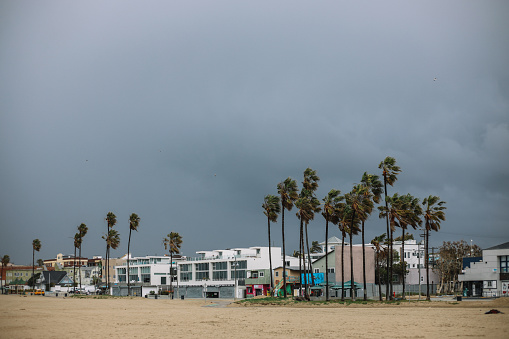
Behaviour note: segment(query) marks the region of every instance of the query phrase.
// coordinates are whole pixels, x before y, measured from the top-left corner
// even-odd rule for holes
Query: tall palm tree
[[[432,230],[437,232],[440,228],[441,221],[445,221],[445,213],[444,211],[447,207],[443,206],[446,202],[440,200],[439,196],[434,196],[430,195],[430,196],[424,199],[422,203],[424,207],[425,231],[425,249],[426,271],[426,279],[427,291],[426,298],[429,302],[430,298],[429,283],[429,252],[428,248],[429,238],[429,232]]]
[[[32,276],[32,289],[35,289],[35,251],[37,251],[39,252],[41,248],[41,243],[39,239],[34,239],[32,243],[33,249],[33,257]]]
[[[420,216],[422,213],[418,198],[414,198],[412,195],[408,194],[401,196],[396,193],[391,197],[387,197],[387,209],[384,205],[379,207],[380,213],[380,218],[388,218],[390,222],[391,232],[395,232],[395,227],[399,227],[403,230],[402,240],[402,254],[400,259],[403,270],[402,271],[403,294],[401,298],[405,299],[405,281],[406,267],[404,263],[404,236],[407,228],[410,226],[415,229],[422,223]]]
[[[341,259],[341,276],[342,282],[341,280],[342,285],[341,290],[341,301],[344,301],[345,294],[344,283],[344,243],[346,235],[349,233],[349,228],[348,213],[349,209],[347,207],[346,203],[341,202],[338,205],[335,212],[336,212],[338,219],[338,227],[342,235]],[[344,196],[342,196],[340,200],[344,200]]]
[[[322,201],[324,202],[322,212],[323,217],[324,217],[326,222],[325,231],[325,255],[326,267],[325,271],[326,283],[326,301],[329,301],[329,294],[328,261],[328,225],[330,221],[333,225],[337,225],[339,221],[338,215],[336,212],[336,210],[343,197],[340,196],[340,190],[332,189]]]
[[[308,254],[308,267],[311,279],[312,287],[314,284],[314,280],[312,263],[310,255],[309,241],[308,232],[308,225],[310,221],[314,219],[314,214],[320,212],[320,201],[316,197],[315,193],[318,187],[318,182],[320,179],[317,175],[315,169],[307,168],[304,172],[303,188],[301,192],[308,196],[309,202],[309,217],[305,221],[305,228],[306,246]]]
[[[0,282],[2,282],[2,284],[0,285],[2,289],[1,290],[3,294],[3,275],[4,267],[8,265],[10,261],[10,259],[9,255],[4,255],[1,260],[2,268],[0,278]]]
[[[182,242],[182,237],[176,232],[172,232],[166,236],[163,240],[163,243],[166,250],[169,250],[170,256],[170,289],[173,296],[172,282],[173,278],[172,272],[173,260],[173,254],[179,254]]]
[[[374,238],[371,242],[371,243],[374,247],[375,253],[375,262],[377,273],[379,292],[379,300],[382,301],[382,295],[380,270],[381,268],[379,262],[380,264],[380,257],[384,250],[382,246],[385,240],[386,235],[385,233],[381,235]]]
[[[106,249],[106,287],[109,292],[109,266],[110,244],[113,239],[107,240],[110,236],[110,231],[114,226],[117,222],[115,214],[111,212],[107,212],[107,216],[105,219],[107,222],[107,231],[106,235],[101,238],[105,239],[107,244]]]
[[[286,268],[286,262],[285,241],[284,218],[284,211],[286,208],[289,212],[293,207],[294,202],[298,197],[298,192],[297,185],[296,181],[289,177],[277,185],[277,189],[281,199],[282,213],[282,236],[283,258],[283,277],[284,284],[283,294],[285,299],[287,296],[287,288],[286,283],[287,279]]]
[[[74,250],[73,269],[73,290],[75,293],[76,281],[76,256],[77,250],[80,246],[81,248],[81,239],[79,233],[76,233],[74,237]]]
[[[349,233],[350,243],[351,286],[351,297],[355,302],[356,296],[356,289],[354,276],[353,259],[353,235],[357,235],[360,230],[359,225],[361,220],[365,220],[367,217],[373,206],[372,202],[365,194],[366,188],[361,185],[356,185],[351,192],[345,194],[345,202],[347,206],[348,215],[350,219]]]
[[[132,213],[130,216],[129,221],[129,232],[128,245],[128,249],[127,254],[128,252],[127,263],[127,267],[126,278],[128,286],[128,296],[130,296],[130,277],[129,279],[130,274],[129,270],[130,252],[130,246],[131,234],[132,230],[137,231],[139,225],[140,219],[140,218],[136,213]]]
[[[321,253],[322,251],[322,250],[321,246],[320,246],[318,241],[312,241],[310,251],[312,253]]]
[[[88,227],[83,223],[81,223],[78,227],[78,231],[80,239],[79,248],[80,267],[79,272],[80,288],[80,292],[81,290],[81,260],[82,256],[81,252],[83,239],[86,235],[88,231]]]
[[[266,195],[264,198],[264,202],[261,207],[264,209],[264,213],[267,217],[268,227],[269,254],[270,278],[270,288],[271,294],[273,297],[274,287],[272,264],[271,248],[272,246],[271,241],[270,222],[277,222],[278,214],[281,212],[280,201],[279,197],[274,195]]]
[[[362,177],[361,181],[361,185],[364,189],[363,191],[366,199],[369,199],[370,202],[366,208],[368,208],[367,214],[371,214],[373,206],[372,202],[373,203],[379,203],[383,191],[382,188],[382,184],[379,179],[377,175],[368,174],[365,172]],[[361,233],[362,235],[362,245],[363,267],[363,279],[364,289],[363,300],[366,301],[367,299],[366,267],[365,248],[365,219],[362,219]]]
[[[394,183],[397,179],[397,176],[401,171],[400,167],[396,166],[396,160],[391,157],[386,157],[379,165],[379,169],[383,169],[382,170],[384,181],[384,186],[385,204],[387,209],[387,183],[392,187]],[[387,235],[389,242],[389,255],[387,275],[386,295],[386,299],[392,299],[392,246],[393,238],[391,230],[390,232],[389,221],[386,217]]]
[[[108,233],[108,234],[105,238],[107,244],[108,254],[108,262],[107,267],[108,271],[107,278],[107,288],[109,292],[109,269],[110,249],[117,249],[120,244],[120,239],[118,231],[111,228]]]

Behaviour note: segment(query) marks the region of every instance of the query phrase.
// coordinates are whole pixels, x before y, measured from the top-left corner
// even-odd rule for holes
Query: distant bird
[[[435,81],[438,79],[435,77],[434,80]]]
[[[216,176],[216,174],[213,175]]]

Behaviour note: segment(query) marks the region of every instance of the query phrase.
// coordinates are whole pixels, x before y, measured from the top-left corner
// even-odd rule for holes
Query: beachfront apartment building
[[[243,298],[247,296],[247,291],[251,291],[250,296],[257,295],[266,295],[270,287],[269,256],[269,247],[249,247],[197,252],[197,257],[189,257],[177,263],[178,269],[178,296],[198,298],[206,297],[211,298]],[[282,265],[282,255],[280,247],[271,247],[272,266],[276,267]]]

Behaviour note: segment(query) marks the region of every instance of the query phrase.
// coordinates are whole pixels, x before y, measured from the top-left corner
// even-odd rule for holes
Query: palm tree
[[[311,247],[310,249],[310,253],[318,253],[322,252],[322,250],[321,246],[320,246],[318,241],[312,241]]]
[[[365,198],[372,202],[366,207],[370,210],[366,213],[371,214],[373,203],[379,203],[382,192],[382,184],[379,179],[377,175],[368,174],[365,172],[361,180],[361,186],[365,189],[363,190]],[[362,219],[361,233],[362,235],[362,244],[363,266],[363,277],[364,291],[363,300],[366,301],[367,299],[366,267],[365,250],[365,219]]]
[[[277,218],[279,213],[281,212],[280,201],[279,197],[274,195],[266,195],[264,198],[264,202],[261,207],[264,209],[264,213],[267,217],[268,227],[269,254],[270,278],[270,287],[271,295],[273,296],[274,283],[273,282],[272,260],[271,251],[271,241],[270,222],[277,222]]]
[[[341,202],[338,205],[335,212],[337,214],[338,222],[338,227],[342,235],[341,259],[341,277],[342,281],[341,296],[341,301],[344,301],[345,294],[344,287],[344,241],[347,233],[349,232],[348,209],[346,203]],[[341,200],[344,200],[344,196],[340,196]]]
[[[371,243],[374,247],[375,253],[375,263],[377,271],[378,284],[379,290],[379,300],[382,301],[382,295],[380,271],[380,256],[384,251],[382,244],[383,244],[385,240],[386,235],[385,233],[381,235],[374,238],[371,242]]]
[[[129,276],[130,274],[129,269],[130,251],[130,247],[131,233],[134,229],[136,232],[139,225],[140,220],[139,216],[135,213],[130,214],[129,223],[129,232],[128,245],[128,249],[127,254],[128,252],[127,263],[127,268],[126,277],[128,289],[128,296],[130,296],[130,280]]]
[[[405,281],[406,267],[404,263],[404,238],[406,230],[409,225],[415,229],[422,223],[420,216],[422,214],[422,210],[419,204],[419,199],[415,198],[409,194],[400,196],[396,193],[391,197],[387,197],[388,209],[384,206],[379,206],[380,214],[380,218],[388,218],[390,222],[391,232],[395,232],[395,227],[399,227],[403,230],[402,240],[402,254],[400,259],[403,270],[402,271],[402,275],[403,291],[402,298],[405,299]]]
[[[105,239],[107,244],[106,249],[106,287],[109,292],[109,264],[110,244],[112,239],[108,240],[110,233],[110,229],[112,229],[116,223],[117,222],[115,214],[111,212],[108,212],[105,220],[107,221],[107,231],[106,235],[101,238]]]
[[[182,242],[182,237],[176,232],[172,232],[166,236],[163,240],[163,243],[166,250],[169,250],[170,256],[170,289],[173,297],[172,281],[173,279],[172,271],[173,261],[173,254],[179,254]]]
[[[326,301],[329,301],[329,295],[328,262],[328,225],[330,221],[333,225],[338,225],[339,219],[336,210],[343,197],[340,196],[340,190],[332,189],[322,201],[324,202],[322,214],[325,219],[326,223],[325,230],[325,255],[326,267],[325,271],[326,283]],[[313,242],[313,248],[315,243]]]
[[[33,249],[33,257],[32,276],[32,289],[35,289],[35,251],[37,251],[39,252],[41,248],[41,243],[39,239],[34,239],[32,243]]]
[[[387,185],[388,183],[391,187],[397,179],[397,175],[402,171],[396,164],[396,160],[391,157],[386,157],[379,165],[379,169],[382,169],[384,181],[384,185],[385,203],[387,209]],[[390,230],[388,217],[387,219],[386,217],[387,235],[389,242],[389,255],[387,275],[386,295],[386,299],[392,299],[392,243],[392,233]]]
[[[81,290],[81,255],[82,243],[83,239],[87,233],[88,231],[88,227],[83,223],[82,223],[78,226],[79,238],[80,236],[79,249],[80,267],[79,272],[80,288],[80,292]]]
[[[285,299],[287,296],[287,292],[286,281],[287,281],[285,251],[285,242],[284,219],[284,211],[286,208],[289,212],[293,207],[294,201],[298,198],[297,187],[297,182],[289,177],[282,182],[278,183],[277,187],[278,193],[281,199],[282,213],[282,236],[283,258],[283,277],[284,285],[283,294]]]
[[[1,290],[2,292],[0,293],[3,293],[3,275],[4,267],[8,265],[10,261],[10,259],[9,255],[4,255],[1,260],[2,268],[0,278],[0,282],[2,282],[2,284],[0,285],[2,289]]]
[[[115,230],[111,228],[108,233],[108,234],[105,238],[107,244],[108,256],[108,262],[107,266],[108,272],[106,282],[107,288],[109,292],[109,264],[110,254],[109,256],[110,249],[117,249],[120,244],[120,239],[118,231]],[[116,218],[115,221],[116,223]]]
[[[301,192],[308,196],[309,202],[309,218],[306,218],[305,222],[305,226],[306,246],[308,254],[308,261],[309,265],[308,267],[311,279],[312,287],[314,284],[314,280],[312,264],[310,253],[308,231],[308,225],[310,221],[314,219],[314,214],[320,212],[320,201],[316,197],[315,192],[318,187],[318,182],[320,179],[317,175],[315,169],[307,168],[304,172],[303,188]]]
[[[73,290],[75,293],[76,281],[76,256],[77,248],[81,247],[81,241],[80,234],[78,233],[76,233],[74,237],[74,250],[73,269]]]
[[[424,199],[422,203],[425,207],[424,211],[425,227],[425,250],[426,270],[427,300],[430,301],[429,280],[429,253],[428,249],[429,237],[429,233],[431,230],[436,231],[440,230],[440,225],[441,221],[445,221],[445,214],[444,210],[447,207],[443,206],[445,202],[440,200],[439,196],[434,196],[430,195],[430,196]]]
[[[359,225],[360,221],[366,219],[373,206],[372,202],[365,194],[366,189],[361,185],[356,185],[351,192],[345,194],[345,202],[347,206],[347,210],[350,223],[349,229],[350,245],[351,283],[351,297],[354,302],[356,298],[356,292],[353,263],[353,235],[357,235],[360,230]]]

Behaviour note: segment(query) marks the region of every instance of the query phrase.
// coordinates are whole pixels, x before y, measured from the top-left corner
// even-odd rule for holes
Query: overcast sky
[[[28,264],[32,258],[32,239],[39,238],[43,246],[35,258],[52,259],[59,253],[73,254],[73,236],[82,222],[90,228],[83,244],[83,256],[105,254],[106,213],[115,212],[122,245],[111,256],[127,253],[128,216],[135,211],[141,218],[139,232],[132,234],[132,255],[164,255],[163,237],[174,230],[183,236],[182,254],[193,256],[195,251],[267,245],[267,221],[261,207],[265,194],[277,194],[276,184],[291,175],[301,186],[303,170],[311,166],[321,178],[317,195],[321,200],[332,187],[348,193],[365,172],[381,175],[378,165],[387,155],[395,158],[402,172],[388,194],[437,195],[447,203],[446,219],[440,232],[431,234],[430,244],[437,247],[447,240],[472,240],[483,248],[509,241],[509,3],[505,1],[255,1],[248,2],[230,1],[1,1],[0,14],[0,255],[9,254],[13,263]],[[284,214],[288,255],[298,248],[298,221],[293,210]],[[385,232],[385,222],[375,212],[366,223],[366,240]],[[325,220],[319,214],[309,226],[310,240],[324,241]],[[281,221],[272,226],[274,245],[281,246]],[[334,225],[329,234],[341,236]]]

